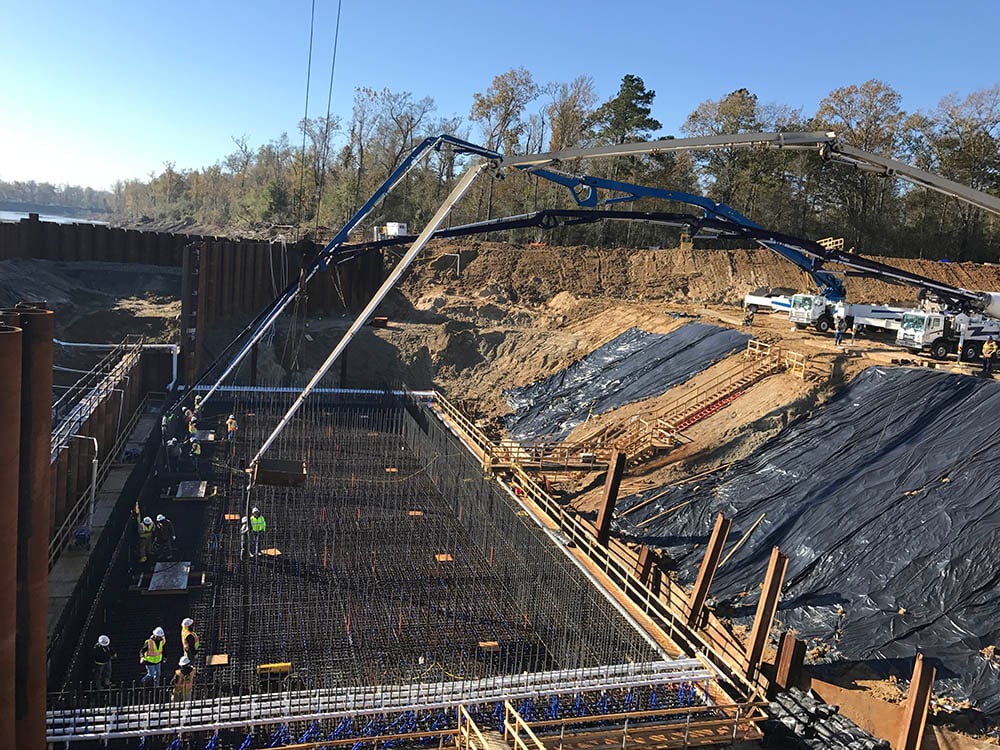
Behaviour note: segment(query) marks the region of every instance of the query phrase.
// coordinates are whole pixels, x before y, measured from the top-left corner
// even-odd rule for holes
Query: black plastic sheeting
[[[701,323],[689,323],[668,334],[655,334],[633,327],[558,373],[526,386],[506,391],[504,395],[515,413],[507,417],[506,426],[511,436],[518,441],[561,440],[591,414],[600,414],[633,402],[660,395],[676,384],[681,383],[744,346],[750,337],[737,330]]]
[[[1000,669],[979,651],[1000,641],[1000,384],[971,376],[947,374],[925,369],[869,368],[810,418],[793,423],[751,457],[715,475],[664,490],[653,489],[621,500],[617,508],[620,532],[664,548],[678,565],[682,580],[693,582],[717,511],[734,520],[724,556],[763,513],[764,519],[733,558],[718,570],[711,594],[738,618],[752,618],[769,556],[775,544],[791,558],[777,618],[804,638],[820,638],[833,648],[832,658],[868,661],[875,670],[908,678],[918,649],[938,668],[936,691],[967,698],[995,720],[1000,717]],[[691,503],[644,526],[641,522],[690,499]],[[654,502],[623,515],[627,509],[662,492]]]

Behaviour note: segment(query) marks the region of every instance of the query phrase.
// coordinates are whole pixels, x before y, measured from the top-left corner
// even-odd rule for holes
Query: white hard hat
[[[149,525],[153,523],[153,521],[151,517],[147,516],[143,518],[143,523],[147,525]]]
[[[230,414],[229,417],[229,419],[235,419],[235,415],[234,414]]]
[[[252,508],[251,513],[258,513],[260,512],[259,508],[255,506],[255,507]]]
[[[159,514],[156,516],[156,520],[158,521],[162,521],[166,520],[166,518],[163,514]]]
[[[152,635],[158,637],[162,637],[164,636],[164,632],[162,628],[163,627],[157,627],[153,630]]]
[[[100,635],[98,639],[98,644],[102,646],[106,647],[110,645],[110,638],[106,635]]]
[[[188,617],[183,619],[181,625],[184,627],[191,627],[194,623],[193,619],[192,619]]]
[[[179,660],[179,666],[185,666],[190,664],[191,663],[189,657],[186,655],[182,655]]]

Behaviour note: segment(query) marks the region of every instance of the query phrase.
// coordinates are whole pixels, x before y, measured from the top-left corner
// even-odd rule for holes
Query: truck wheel
[[[981,354],[980,347],[974,343],[968,343],[964,345],[962,359],[966,362],[972,362],[980,358]]]
[[[807,328],[807,324],[803,323],[797,323],[799,322],[795,323],[795,327],[799,330],[804,330]]]
[[[754,304],[752,304],[747,306],[747,311],[752,314],[756,314],[758,311],[758,305]]]
[[[829,316],[823,315],[816,321],[815,326],[816,330],[821,333],[826,333],[830,331],[833,326],[833,321]]]
[[[950,347],[947,341],[943,339],[937,339],[932,345],[930,349],[931,356],[935,359],[940,360],[945,360],[950,352]]]

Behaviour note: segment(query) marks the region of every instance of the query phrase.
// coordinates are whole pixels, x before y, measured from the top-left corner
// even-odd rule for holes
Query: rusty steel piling
[[[7,543],[0,545],[0,641],[0,747],[15,747],[15,648],[17,584],[17,540],[8,538]],[[22,329],[0,324],[0,425],[21,425],[21,413]],[[20,460],[20,431],[16,429],[0,430],[0,528],[9,533],[17,529],[17,519]]]
[[[52,499],[51,449],[54,313],[41,307],[22,307],[2,312],[7,325],[17,322],[22,330],[22,352],[20,374],[20,444],[17,517],[16,526],[0,528],[8,536],[7,543],[0,546],[16,548],[15,717],[16,747],[26,750],[45,746],[48,579],[48,557],[50,522],[50,506]],[[16,539],[8,538],[16,532]]]

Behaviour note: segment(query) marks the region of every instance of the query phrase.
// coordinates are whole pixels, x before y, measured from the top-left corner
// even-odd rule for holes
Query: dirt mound
[[[633,301],[656,300],[692,304],[741,304],[744,295],[760,287],[787,287],[813,292],[813,286],[794,265],[768,250],[670,250],[599,249],[588,247],[538,247],[476,242],[471,244],[435,243],[426,258],[419,260],[403,288],[408,295],[420,286],[447,283],[459,294],[485,293],[529,305],[544,304],[567,292],[575,297],[606,297]],[[1000,290],[1000,266],[970,263],[944,263],[919,259],[877,258],[893,266],[955,286],[975,290]],[[854,277],[844,279],[850,301],[906,304],[916,302],[915,288]],[[461,251],[464,259],[460,274],[455,272],[454,264],[442,264],[439,259]]]
[[[22,300],[45,300],[56,313],[55,319],[57,336],[71,340],[100,343],[118,343],[126,334],[138,334],[157,341],[175,340],[180,309],[181,269],[141,264],[86,262],[62,262],[42,260],[13,259],[0,261],[0,306],[11,306]]]

